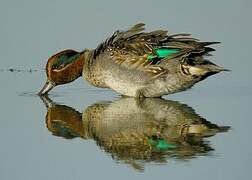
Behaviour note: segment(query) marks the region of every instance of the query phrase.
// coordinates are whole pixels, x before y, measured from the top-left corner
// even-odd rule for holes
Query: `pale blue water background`
[[[235,179],[252,179],[252,158],[251,131],[251,102],[252,98],[251,63],[252,2],[248,0],[234,1],[204,1],[200,0],[184,1],[177,0],[173,1],[135,1],[131,0],[123,1],[77,1],[58,0],[54,1],[0,0],[0,7],[0,78],[0,114],[0,180],[27,179],[139,179]],[[228,133],[219,134],[207,139],[215,150],[212,156],[201,156],[182,162],[171,158],[166,165],[146,164],[144,172],[139,172],[125,164],[114,161],[111,156],[100,149],[93,140],[86,141],[79,138],[68,140],[54,136],[47,129],[45,123],[46,109],[40,99],[34,95],[41,87],[45,79],[44,66],[48,57],[54,53],[66,48],[81,50],[85,48],[93,48],[116,29],[124,29],[138,22],[145,22],[149,30],[159,28],[168,29],[172,32],[190,32],[197,38],[207,41],[222,41],[221,45],[216,46],[217,51],[209,58],[216,63],[232,70],[232,72],[219,74],[208,79],[188,91],[172,95],[164,98],[178,101],[194,108],[200,115],[216,124],[232,126]],[[89,85],[81,79],[73,83],[55,89],[52,94],[53,100],[73,107],[81,112],[88,106],[100,101],[117,99],[118,95],[111,90],[99,90]],[[10,72],[5,70],[11,68],[15,68],[23,70],[35,69],[39,71],[31,73],[25,72]]]

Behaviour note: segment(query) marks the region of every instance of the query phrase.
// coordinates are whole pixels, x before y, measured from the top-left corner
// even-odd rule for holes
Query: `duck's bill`
[[[54,89],[52,88],[56,85],[55,84],[47,80],[45,84],[41,90],[39,91],[38,95],[44,95],[48,93],[51,89]]]

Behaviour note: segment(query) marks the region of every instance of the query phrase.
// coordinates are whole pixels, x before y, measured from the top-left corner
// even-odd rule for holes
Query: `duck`
[[[146,32],[144,23],[139,23],[125,31],[117,30],[112,35],[102,42],[94,49],[85,49],[80,52],[70,49],[66,49],[51,56],[48,60],[45,68],[47,79],[45,84],[38,94],[45,95],[52,89],[57,86],[66,84],[71,82],[82,76],[87,81],[95,87],[105,88],[109,88],[124,96],[140,98],[145,97],[159,97],[166,95],[183,91],[190,88],[195,84],[205,79],[210,76],[220,72],[229,70],[219,66],[204,58],[212,54],[209,53],[216,50],[209,46],[220,42],[203,42],[190,36],[190,34],[184,33],[171,34],[166,30],[157,30]]]

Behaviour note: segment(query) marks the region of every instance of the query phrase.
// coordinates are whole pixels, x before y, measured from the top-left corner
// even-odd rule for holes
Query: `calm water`
[[[86,2],[79,0],[72,2],[66,0],[58,1],[1,1],[0,10],[0,53],[0,103],[1,107],[0,134],[0,180],[26,179],[156,179],[251,179],[252,145],[250,144],[251,114],[252,87],[250,69],[252,65],[250,49],[252,40],[251,35],[252,27],[250,22],[252,6],[251,0],[221,2],[216,0],[208,1],[144,1],[114,1],[104,2],[98,1]],[[172,32],[191,32],[195,37],[205,40],[222,41],[221,45],[216,46],[217,51],[209,59],[233,71],[219,74],[200,83],[188,91],[164,97],[164,99],[149,99],[140,102],[130,98],[122,98],[113,91],[93,87],[81,79],[65,86],[55,88],[49,96],[42,99],[35,95],[44,83],[45,79],[44,66],[48,57],[54,53],[65,48],[81,49],[94,47],[116,29],[124,29],[139,21],[145,22],[148,29],[163,28],[168,29]]]

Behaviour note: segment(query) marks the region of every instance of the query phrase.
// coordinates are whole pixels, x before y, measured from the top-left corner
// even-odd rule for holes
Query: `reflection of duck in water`
[[[180,159],[187,159],[199,155],[207,155],[207,152],[213,150],[208,143],[203,140],[204,137],[212,136],[219,132],[225,132],[230,128],[225,126],[221,127],[213,124],[196,114],[194,110],[186,105],[174,101],[170,101],[162,99],[153,98],[144,99],[142,102],[132,98],[122,98],[113,102],[107,102],[97,103],[90,106],[81,114],[72,108],[64,105],[58,105],[54,103],[49,99],[44,97],[43,99],[48,109],[46,117],[47,128],[55,135],[66,138],[81,137],[85,139],[93,138],[99,146],[103,148],[106,152],[111,153],[113,158],[128,163],[141,170],[143,166],[138,164],[138,161],[143,162],[152,162],[165,163],[168,156]]]

